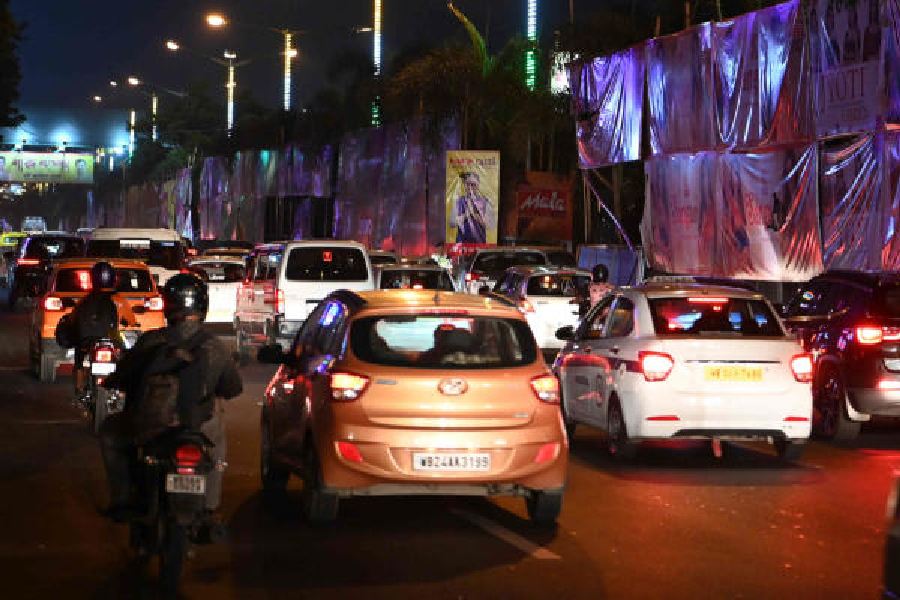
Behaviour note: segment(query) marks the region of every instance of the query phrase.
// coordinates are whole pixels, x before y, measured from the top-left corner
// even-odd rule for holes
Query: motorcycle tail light
[[[198,446],[193,444],[185,444],[177,448],[175,452],[176,471],[180,474],[193,474],[196,468],[200,463],[203,457],[202,449]]]
[[[99,348],[94,351],[94,356],[93,361],[99,363],[109,363],[113,362],[113,349],[105,347]]]

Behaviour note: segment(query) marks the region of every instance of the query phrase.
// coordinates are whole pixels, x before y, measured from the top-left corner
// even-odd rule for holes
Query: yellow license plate
[[[705,366],[704,371],[704,377],[706,381],[717,382],[761,382],[763,378],[763,369],[759,367],[731,366]]]

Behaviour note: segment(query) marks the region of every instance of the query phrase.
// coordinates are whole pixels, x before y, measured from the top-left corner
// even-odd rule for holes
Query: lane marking
[[[560,556],[512,531],[487,518],[468,511],[456,508],[451,508],[450,512],[470,522],[497,538],[515,547],[533,558],[541,560],[561,560]]]

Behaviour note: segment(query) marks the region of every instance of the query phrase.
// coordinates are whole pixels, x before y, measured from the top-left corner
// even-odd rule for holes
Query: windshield
[[[544,296],[567,297],[575,297],[587,289],[590,281],[590,277],[585,275],[563,274],[555,274],[553,275],[537,275],[529,278],[526,292],[528,296]]]
[[[182,244],[175,241],[153,241],[146,239],[94,240],[88,241],[87,256],[94,258],[116,258],[140,260],[151,266],[155,266],[170,270],[177,270],[181,268],[183,261],[184,253]]]
[[[351,328],[351,346],[355,355],[363,361],[383,365],[422,368],[502,368],[532,364],[537,358],[536,345],[526,322],[512,319],[435,314],[370,317],[357,320]]]
[[[540,252],[529,251],[527,252],[497,252],[481,253],[476,257],[472,267],[472,271],[491,273],[500,273],[511,267],[516,266],[543,265],[547,264],[547,260],[544,254]]]
[[[199,275],[206,281],[210,283],[233,283],[243,281],[245,277],[245,268],[243,264],[238,264],[230,262],[204,262],[190,265],[189,269]]]
[[[142,269],[126,269],[116,269],[117,279],[117,291],[125,293],[136,292],[153,292],[153,283],[149,271]],[[55,286],[55,292],[86,292],[91,290],[91,273],[89,268],[82,268],[78,269],[61,269],[57,275]]]
[[[292,249],[289,254],[285,272],[286,278],[291,281],[366,281],[369,277],[369,271],[364,253],[360,249],[341,247],[303,247]]]
[[[663,298],[650,299],[649,303],[655,331],[659,335],[691,336],[714,335],[780,337],[785,335],[776,317],[763,300],[704,296],[695,297]]]
[[[447,272],[442,270],[416,270],[410,269],[394,270],[384,269],[381,275],[380,289],[430,289],[450,291],[454,291],[453,284]]]
[[[84,241],[80,238],[69,238],[36,237],[28,239],[23,256],[30,258],[50,259],[69,258],[75,258],[84,256]]]

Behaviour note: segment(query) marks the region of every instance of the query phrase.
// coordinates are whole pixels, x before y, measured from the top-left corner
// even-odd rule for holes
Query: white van
[[[159,228],[98,228],[93,230],[91,239],[87,243],[87,257],[135,259],[146,263],[158,285],[162,286],[172,276],[179,273],[185,266],[185,258],[186,252],[183,240],[180,234],[174,230]]]
[[[254,250],[248,262],[247,279],[238,292],[234,326],[237,350],[245,359],[251,346],[279,343],[286,352],[290,348],[293,338],[317,304],[331,292],[341,289],[359,291],[375,289],[373,270],[365,246],[357,242],[332,240],[309,240],[260,245]]]

